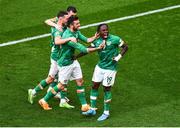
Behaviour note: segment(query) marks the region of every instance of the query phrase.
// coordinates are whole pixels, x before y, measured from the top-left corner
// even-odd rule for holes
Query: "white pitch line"
[[[174,5],[176,6],[172,6],[159,9],[155,10],[153,10],[149,11],[136,14],[129,16],[122,17],[114,19],[108,20],[101,22],[91,24],[80,27],[80,29],[83,29],[96,26],[103,23],[110,23],[120,21],[122,21],[135,18],[140,17],[147,15],[148,15],[161,12],[174,9],[179,8],[180,8],[180,5]],[[44,34],[32,37],[29,37],[22,39],[14,41],[11,41],[0,44],[0,47],[11,45],[19,43],[21,43],[33,40],[42,38],[47,37],[51,35],[49,32],[48,34]]]

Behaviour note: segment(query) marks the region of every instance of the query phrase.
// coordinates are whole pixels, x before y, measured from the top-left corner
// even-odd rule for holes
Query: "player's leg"
[[[110,114],[109,112],[110,108],[110,104],[112,96],[111,93],[110,88],[111,90],[111,86],[107,87],[104,86],[104,111],[102,115],[96,120],[101,121],[108,119]]]
[[[93,82],[93,84],[90,94],[90,101],[91,105],[90,103],[90,109],[88,111],[84,112],[82,112],[83,115],[87,115],[88,116],[97,114],[96,113],[96,109],[97,111],[96,104],[96,103],[98,95],[98,89],[101,83],[102,82]]]
[[[28,101],[32,104],[33,104],[33,100],[36,94],[42,90],[48,85],[53,82],[54,78],[50,76],[49,76],[44,80],[43,80],[33,89],[28,89]]]
[[[66,98],[67,94],[67,85],[65,85],[63,90],[60,91],[61,98],[60,102],[59,107],[63,107],[68,109],[72,109],[75,108],[75,107],[69,104],[68,103],[67,98],[66,100],[67,96]]]
[[[90,107],[87,103],[85,95],[85,88],[83,83],[83,79],[81,78],[79,79],[77,79],[76,82],[77,85],[76,88],[77,95],[79,99],[81,106],[81,111],[83,111],[84,112],[89,110],[90,108]]]
[[[47,92],[48,92],[54,87],[58,84],[58,73],[55,77],[54,81],[50,84],[48,90],[47,88]],[[53,97],[60,99],[61,97],[60,92],[59,92]]]
[[[58,67],[59,71],[58,76],[59,82],[60,82],[64,85],[64,89],[60,91],[61,93],[61,97],[59,105],[59,107],[62,107],[70,109],[74,108],[75,107],[67,103],[66,97],[67,95],[67,85],[73,70],[73,65],[71,64],[72,65],[62,67]]]
[[[98,95],[98,89],[103,79],[103,71],[97,66],[96,65],[93,75],[93,79],[92,77],[93,84],[90,94],[90,101],[91,105],[89,106],[91,106],[90,110],[89,110],[86,112],[81,113],[84,115],[95,115],[96,113],[96,108],[97,110],[96,105],[96,103]]]
[[[51,64],[48,77],[40,82],[34,89],[28,89],[28,101],[32,104],[33,104],[33,100],[36,94],[45,88],[45,87],[53,82],[56,74],[57,74],[58,70],[57,66],[57,62],[51,59]]]
[[[87,103],[85,95],[85,91],[84,82],[82,74],[82,71],[79,63],[76,59],[73,63],[73,71],[71,75],[71,80],[75,80],[76,82],[76,86],[77,84],[76,89],[77,95],[81,104],[81,109],[82,111],[86,111],[89,110],[90,107]]]
[[[111,91],[111,87],[113,86],[115,80],[116,72],[116,71],[105,70],[104,79],[102,85],[103,83],[104,91],[104,111],[102,115],[96,120],[101,121],[108,119],[110,115],[110,104],[112,97]]]
[[[50,110],[53,108],[49,107],[48,102],[51,98],[55,96],[59,91],[64,89],[64,85],[60,83],[57,83],[59,84],[54,87],[48,92],[46,94],[40,101],[39,99],[39,103],[44,110]]]

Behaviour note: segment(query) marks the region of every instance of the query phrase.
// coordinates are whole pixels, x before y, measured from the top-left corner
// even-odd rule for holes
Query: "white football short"
[[[105,86],[113,86],[115,79],[116,73],[118,72],[111,70],[104,69],[100,68],[97,64],[96,67],[95,67],[92,79],[93,82],[102,82],[102,85]]]
[[[56,61],[52,59],[51,58],[51,63],[49,73],[48,75],[54,78],[55,78],[56,74],[57,76],[58,70],[58,65]]]
[[[59,71],[58,76],[58,81],[62,83],[63,84],[68,84],[69,79],[70,80],[74,80],[81,79],[82,77],[82,72],[79,62],[77,60],[73,60],[75,61],[70,65],[61,67],[58,66]]]

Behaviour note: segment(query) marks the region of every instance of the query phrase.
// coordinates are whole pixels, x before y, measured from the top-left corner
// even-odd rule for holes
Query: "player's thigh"
[[[73,69],[70,80],[75,80],[82,79],[83,78],[82,71],[81,67],[78,61],[75,61],[73,64]]]
[[[106,87],[110,86],[114,86],[113,85],[115,81],[116,74],[117,72],[116,71],[106,70],[104,72],[103,84],[102,82],[103,86],[108,86]]]
[[[52,76],[50,77],[55,78],[56,74],[57,76],[58,70],[58,65],[56,61],[52,59],[51,58],[51,63],[49,72],[48,76]]]
[[[73,71],[73,66],[71,65],[67,66],[60,67],[58,66],[59,71],[58,74],[58,81],[62,83],[63,84],[68,84],[68,82],[70,79],[71,75]]]
[[[104,73],[103,74],[103,69],[99,68],[100,67],[96,65],[96,66],[93,73],[92,81],[95,82],[102,82],[103,81],[103,77]]]

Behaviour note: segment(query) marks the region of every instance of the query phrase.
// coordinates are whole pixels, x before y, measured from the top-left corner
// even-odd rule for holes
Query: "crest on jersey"
[[[107,41],[106,44],[107,46],[111,45],[112,42],[111,41]]]

